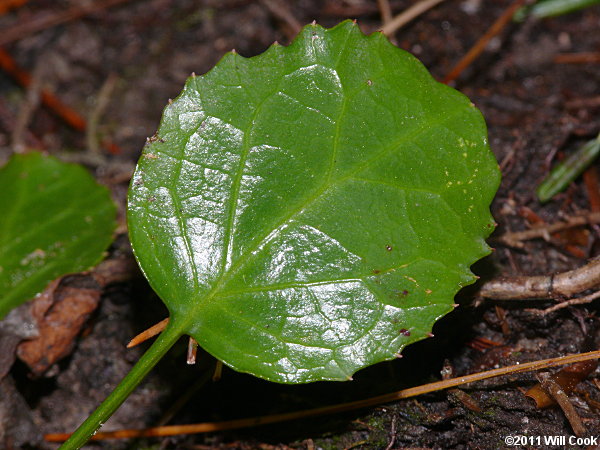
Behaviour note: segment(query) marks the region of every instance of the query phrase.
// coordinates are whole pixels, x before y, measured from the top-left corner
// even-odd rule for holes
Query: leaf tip
[[[460,306],[460,305],[456,303],[455,303],[451,305],[453,306],[451,307],[456,308]]]
[[[431,332],[427,332],[429,333],[426,333],[426,337],[431,338],[435,337],[433,336],[435,335]]]
[[[190,78],[196,78],[196,76],[195,72],[192,72],[190,76],[192,77]]]
[[[401,353],[396,353],[394,354],[395,358],[399,359],[404,357],[403,356]]]

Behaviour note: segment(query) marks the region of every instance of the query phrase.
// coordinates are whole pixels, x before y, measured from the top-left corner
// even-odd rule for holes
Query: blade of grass
[[[593,5],[600,4],[600,0],[545,0],[543,1],[539,1],[529,7],[522,8],[515,14],[514,21],[523,21],[527,16],[531,16],[540,19],[562,15],[576,11]]]
[[[580,149],[568,156],[565,160],[558,164],[542,182],[537,189],[537,195],[541,203],[549,201],[555,195],[563,190],[583,172],[600,153],[600,133],[596,138],[583,145]]]

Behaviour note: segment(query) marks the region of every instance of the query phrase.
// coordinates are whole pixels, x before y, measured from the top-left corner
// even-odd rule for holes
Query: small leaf
[[[475,280],[468,267],[490,251],[484,241],[494,227],[488,208],[499,183],[498,165],[488,147],[485,124],[478,110],[460,93],[435,81],[415,58],[392,45],[381,32],[365,37],[354,23],[345,22],[331,29],[309,24],[289,47],[275,45],[262,55],[247,59],[230,52],[208,75],[190,78],[180,96],[166,108],[158,133],[148,141],[133,178],[129,198],[129,226],[134,251],[147,278],[172,313],[170,326],[192,336],[202,347],[234,369],[279,382],[301,382],[348,379],[358,369],[396,356],[405,345],[426,338],[436,320],[451,310],[456,291]]]
[[[68,273],[86,270],[100,261],[103,253],[110,243],[115,225],[116,210],[107,189],[98,185],[86,170],[76,165],[63,163],[54,158],[34,152],[15,156],[0,170],[0,203],[2,207],[0,218],[0,320],[10,310],[42,291],[51,280]]]

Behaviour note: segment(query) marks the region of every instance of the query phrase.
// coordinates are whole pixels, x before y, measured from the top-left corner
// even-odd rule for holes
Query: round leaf
[[[195,338],[203,348],[235,369],[281,383],[348,379],[358,369],[396,356],[404,346],[426,337],[435,321],[451,310],[456,291],[475,280],[468,267],[490,251],[484,241],[494,226],[488,209],[499,182],[498,166],[488,147],[485,124],[478,110],[460,93],[435,81],[415,58],[392,45],[380,32],[366,37],[354,23],[345,22],[331,29],[309,24],[289,47],[274,45],[262,55],[247,59],[230,52],[209,74],[190,78],[180,96],[166,108],[158,133],[148,141],[133,178],[129,200],[129,226],[134,251],[145,274],[170,311],[172,324]]]
[[[79,166],[63,163],[54,158],[34,152],[28,154],[14,155],[8,163],[0,169],[0,203],[2,210],[0,217],[0,320],[10,310],[42,291],[51,280],[68,273],[86,270],[100,261],[103,253],[110,243],[115,225],[116,209],[106,188],[98,185],[87,171]]]

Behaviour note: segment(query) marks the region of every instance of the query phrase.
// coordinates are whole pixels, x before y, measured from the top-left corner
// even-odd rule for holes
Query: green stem
[[[132,369],[97,409],[89,416],[59,449],[65,450],[78,449],[84,445],[99,429],[127,398],[130,394],[179,338],[183,334],[181,326],[173,324],[172,320],[167,327],[147,351],[142,356]]]

